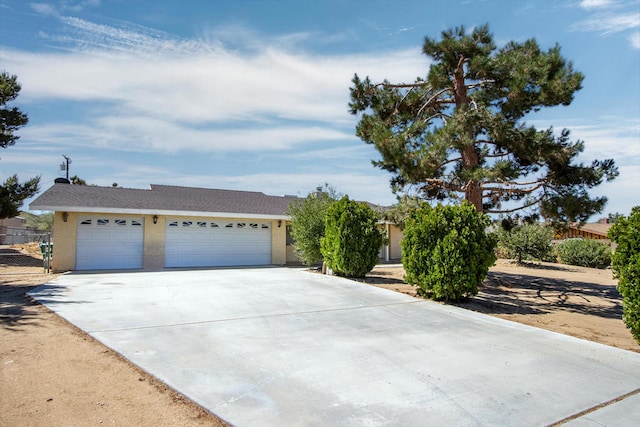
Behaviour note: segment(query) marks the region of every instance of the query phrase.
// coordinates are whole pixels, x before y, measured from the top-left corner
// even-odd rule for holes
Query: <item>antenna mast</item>
[[[69,180],[69,165],[71,162],[71,158],[65,155],[62,155],[62,157],[66,160],[60,166],[60,167],[62,171],[66,171],[66,179]]]

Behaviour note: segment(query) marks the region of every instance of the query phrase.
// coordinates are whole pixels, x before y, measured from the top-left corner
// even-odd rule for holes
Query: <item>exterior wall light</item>
[[[155,214],[152,219],[153,219],[153,224],[157,224],[158,218],[157,214],[156,216]]]
[[[278,228],[280,228],[282,224],[282,220],[278,220]]]
[[[63,212],[62,215],[63,222],[67,222],[68,220],[68,214],[67,212]]]

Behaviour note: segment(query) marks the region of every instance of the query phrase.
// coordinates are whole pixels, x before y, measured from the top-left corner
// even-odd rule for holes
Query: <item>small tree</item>
[[[326,184],[325,187],[318,187],[316,192],[312,192],[303,200],[293,202],[288,206],[287,215],[291,216],[290,227],[291,234],[294,241],[294,246],[296,254],[302,263],[306,265],[310,265],[322,261],[323,257],[320,248],[320,240],[325,234],[325,215],[327,210],[335,201],[337,197],[335,189]]]
[[[498,241],[498,245],[506,249],[510,258],[515,258],[519,264],[524,259],[548,260],[553,250],[551,244],[553,237],[553,231],[551,227],[539,224],[523,224],[509,230],[502,229],[497,233]]]
[[[0,219],[13,217],[17,216],[19,212],[24,200],[34,195],[39,190],[39,185],[40,177],[33,178],[23,183],[19,182],[17,175],[13,175],[6,180],[0,187]]]
[[[496,240],[495,236],[484,231],[490,223],[488,216],[476,211],[473,205],[465,201],[462,205],[448,206],[439,205],[434,208],[425,203],[411,213],[405,224],[405,228],[402,244],[402,259],[406,274],[405,279],[407,283],[418,286],[418,293],[424,296],[446,301],[458,301],[477,294],[479,285],[485,278],[489,268],[497,260],[494,251]]]
[[[25,212],[22,212],[21,215],[25,217],[27,227],[35,229],[41,232],[49,232],[53,231],[54,219],[54,213],[50,212],[44,213],[40,215],[36,215]]]
[[[384,240],[383,234],[378,227],[378,217],[375,211],[364,203],[352,201],[346,196],[330,206],[326,214],[326,235],[321,241],[321,251],[328,267],[338,274],[353,277],[363,277],[375,266],[379,259],[379,252]]]
[[[411,211],[419,206],[422,200],[415,196],[403,195],[398,198],[397,203],[389,208],[383,211],[382,214],[383,219],[391,222],[397,226],[402,230],[404,229],[405,222]]]
[[[627,218],[621,218],[609,229],[609,237],[618,245],[612,256],[612,268],[618,280],[618,289],[623,298],[623,319],[636,341],[640,344],[640,205],[632,209],[631,215]]]

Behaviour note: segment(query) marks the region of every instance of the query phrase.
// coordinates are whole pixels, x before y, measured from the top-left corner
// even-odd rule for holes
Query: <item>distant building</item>
[[[561,240],[571,238],[580,238],[600,240],[605,240],[610,243],[607,233],[612,224],[609,224],[605,218],[597,223],[587,223],[580,226],[577,224],[573,224],[569,225],[569,229],[565,232],[559,235],[556,235],[556,238]]]
[[[26,226],[26,219],[19,216],[15,217],[11,218],[0,219],[0,244],[5,245],[24,243],[31,241],[31,237],[36,231]]]

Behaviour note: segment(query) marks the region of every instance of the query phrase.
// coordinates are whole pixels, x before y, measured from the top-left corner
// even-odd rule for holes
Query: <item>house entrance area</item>
[[[248,221],[168,219],[166,223],[165,240],[165,267],[200,267],[270,265],[272,260],[271,231],[271,222]]]

